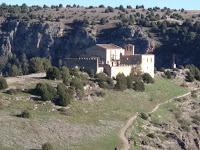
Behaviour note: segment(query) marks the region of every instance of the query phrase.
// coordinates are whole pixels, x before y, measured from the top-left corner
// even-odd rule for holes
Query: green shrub
[[[2,77],[0,77],[0,90],[8,88],[8,85],[6,79],[5,79]]]
[[[53,150],[53,146],[49,143],[46,143],[42,145],[42,150]]]
[[[145,120],[147,120],[149,118],[148,114],[147,114],[143,112],[141,112],[140,115],[141,118]]]
[[[154,99],[151,97],[149,100],[149,101],[153,101]]]
[[[145,91],[145,86],[143,82],[141,81],[135,81],[135,83],[133,85],[133,89],[136,91],[140,91],[141,92]]]
[[[90,75],[89,77],[88,73],[84,72],[81,72],[79,76],[79,77],[84,85],[86,85],[87,84],[89,79],[90,79]]]
[[[19,116],[18,114],[18,117],[25,118],[30,118],[30,112],[26,110],[24,110],[24,112],[23,110]]]
[[[98,81],[106,81],[108,77],[105,73],[99,73],[95,75],[95,77],[97,80]]]
[[[104,18],[101,18],[100,20],[100,24],[103,25],[109,22],[108,19]]]
[[[150,74],[146,73],[145,72],[142,76],[142,78],[144,82],[145,83],[149,84],[150,83],[154,83],[154,79],[152,78]]]
[[[94,78],[95,76],[95,72],[92,68],[91,70],[87,70],[87,72],[91,78]]]
[[[113,84],[114,84],[112,79],[109,77],[104,73],[98,73],[100,74],[96,74],[95,77],[96,81],[97,81],[99,86],[102,88],[109,88],[107,89],[112,88],[113,88]]]
[[[63,83],[67,86],[69,86],[71,82],[71,77],[64,77],[63,79]]]
[[[200,122],[197,120],[193,119],[192,122],[193,123],[199,126],[200,124]]]
[[[146,135],[151,138],[155,138],[155,134],[154,133],[150,133]]]
[[[43,83],[38,83],[36,86],[35,90],[34,88],[34,94],[39,95],[37,96],[41,96],[41,99],[44,101],[50,101],[56,96],[56,92],[55,88],[51,86],[48,84]]]
[[[195,79],[192,73],[191,72],[187,72],[185,77],[185,81],[190,82],[194,82]]]
[[[14,95],[23,91],[20,89],[10,89],[6,91],[7,94]]]
[[[81,100],[84,96],[84,91],[82,90],[76,90],[76,96]]]
[[[17,76],[22,75],[22,71],[21,68],[17,67],[16,65],[12,65],[10,69],[9,70],[8,74],[10,74],[8,75],[14,77]]]
[[[32,59],[31,57],[29,68],[30,69],[30,73],[34,73],[39,72],[47,71],[49,67],[50,68],[51,67],[51,63],[49,59],[37,57],[33,57]]]
[[[61,72],[61,77],[63,78],[71,76],[70,75],[69,69],[67,67],[63,66],[63,68],[62,66],[60,70]]]
[[[192,65],[187,65],[186,68],[190,70],[191,75],[197,80],[199,81],[200,79],[200,71],[196,66]]]
[[[71,101],[73,96],[72,97],[72,93],[66,88],[64,84],[63,85],[62,83],[57,86],[57,91],[58,99],[56,100],[56,104],[60,106],[68,106],[66,105],[70,104]]]
[[[76,90],[76,91],[79,90],[83,91],[84,90],[83,87],[83,83],[81,79],[76,77],[72,79],[70,85],[70,86]]]
[[[82,98],[84,94],[84,87],[83,80],[79,79],[81,78],[75,77],[71,80],[70,86],[73,91],[76,92],[76,96],[80,99],[82,99]]]
[[[124,74],[123,73],[119,73],[116,77],[116,82],[117,82],[115,86],[116,89],[121,90],[122,90],[122,91],[127,89],[127,80]]]
[[[75,77],[79,77],[80,71],[78,68],[73,68],[71,69],[70,70],[70,75]]]
[[[191,94],[192,99],[193,98],[197,98],[198,96],[196,91],[192,91]]]
[[[99,97],[103,97],[107,94],[105,92],[101,91],[97,92],[96,91],[96,96]]]
[[[110,6],[109,6],[105,9],[105,13],[107,13],[114,12],[114,8],[113,8]]]
[[[68,68],[66,67],[62,67],[60,71],[61,73],[61,78],[63,79],[63,83],[68,86],[70,85],[71,79],[70,73]]]
[[[114,84],[113,79],[109,77],[108,76],[106,83],[107,81],[107,88],[113,88]]]
[[[127,88],[129,89],[133,89],[133,82],[134,80],[132,76],[128,76],[126,77],[127,81]]]
[[[166,78],[168,79],[172,79],[172,73],[168,70],[164,72]]]
[[[48,69],[46,73],[46,78],[49,79],[53,80],[56,79],[60,79],[61,78],[61,74],[59,69],[56,67],[52,67]]]
[[[70,115],[70,113],[67,108],[61,107],[63,108],[58,108],[57,111],[61,113],[60,114],[68,116]]]

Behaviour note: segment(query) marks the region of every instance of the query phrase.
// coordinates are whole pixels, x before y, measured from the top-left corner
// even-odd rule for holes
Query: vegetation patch
[[[26,118],[30,118],[31,116],[30,112],[26,110],[25,110],[20,113],[22,114],[17,115],[17,117]]]
[[[42,145],[42,150],[54,150],[53,146],[49,143],[46,143]]]
[[[8,85],[6,80],[2,77],[0,77],[0,90],[8,88]]]
[[[197,144],[193,143],[187,143],[187,140],[193,140],[193,138],[197,138],[199,134],[196,134],[197,128],[194,127],[199,124],[199,113],[195,110],[199,109],[196,106],[198,100],[195,98],[199,95],[199,91],[195,91],[195,97],[189,97],[181,98],[182,99],[187,99],[185,100],[177,101],[172,101],[163,105],[160,106],[158,110],[152,113],[148,120],[147,119],[137,118],[136,122],[134,123],[133,130],[129,129],[129,131],[133,131],[131,133],[131,137],[133,137],[136,142],[131,143],[132,147],[135,149],[142,149],[140,148],[144,146],[147,147],[157,148],[168,147],[181,147],[183,148],[187,146],[193,146]],[[178,138],[182,136],[189,138],[185,141],[180,138]],[[168,145],[169,140],[171,143],[171,145]]]

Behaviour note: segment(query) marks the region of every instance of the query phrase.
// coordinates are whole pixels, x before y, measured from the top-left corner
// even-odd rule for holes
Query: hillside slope
[[[14,54],[18,56],[25,53],[28,58],[38,56],[51,58],[54,64],[58,64],[58,60],[67,57],[76,57],[84,54],[85,49],[97,43],[113,43],[122,46],[126,44],[131,43],[136,46],[136,53],[156,53],[156,63],[157,67],[166,66],[171,66],[172,55],[176,54],[177,63],[180,65],[191,63],[195,64],[199,66],[198,57],[199,46],[198,42],[199,36],[199,11],[173,10],[166,8],[161,9],[157,7],[153,8],[145,9],[142,6],[135,9],[131,7],[124,8],[123,5],[117,8],[98,6],[100,7],[90,7],[86,8],[78,6],[67,6],[66,8],[62,6],[53,6],[50,8],[46,6],[42,7],[36,6],[29,7],[25,5],[19,6],[10,6],[3,4],[0,7],[1,14],[0,21],[0,54],[1,60],[0,64],[4,65],[8,60],[6,59]]]
[[[137,92],[133,90],[127,90],[122,92],[114,90],[102,90],[106,93],[104,97],[91,96],[89,100],[73,100],[71,104],[61,110],[51,102],[44,102],[36,100],[34,96],[19,89],[25,89],[34,88],[37,83],[48,83],[51,85],[59,84],[59,81],[55,81],[39,78],[39,75],[44,76],[44,74],[39,74],[12,78],[7,78],[10,89],[16,88],[19,90],[10,94],[8,93],[0,92],[0,131],[1,135],[7,135],[0,137],[0,149],[40,149],[42,144],[49,142],[58,150],[68,149],[85,150],[91,150],[95,148],[97,150],[108,149],[112,149],[119,144],[118,133],[128,117],[133,115],[137,112],[145,112],[150,111],[158,104],[178,95],[185,94],[188,90],[175,84],[173,80],[168,80],[161,78],[156,79],[155,83],[146,86],[145,92]],[[29,110],[31,117],[29,118],[21,118],[16,115],[24,110]],[[24,82],[28,83],[24,86]]]

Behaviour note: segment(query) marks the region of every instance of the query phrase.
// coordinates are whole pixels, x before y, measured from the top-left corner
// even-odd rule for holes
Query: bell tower
[[[127,56],[134,55],[134,51],[135,49],[134,45],[130,44],[128,44],[124,47],[125,49],[125,55]]]

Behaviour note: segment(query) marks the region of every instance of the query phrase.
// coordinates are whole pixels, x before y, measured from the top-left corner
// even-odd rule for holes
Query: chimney
[[[125,47],[125,55],[127,56],[134,55],[134,48],[135,50],[134,45],[131,44],[127,44]]]

